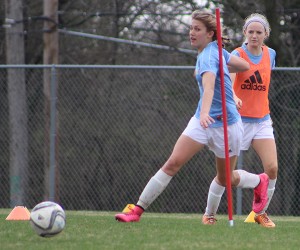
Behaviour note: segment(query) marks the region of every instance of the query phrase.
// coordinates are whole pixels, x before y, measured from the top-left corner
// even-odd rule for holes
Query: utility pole
[[[55,124],[52,124],[53,118],[52,120],[53,114],[56,119],[55,113],[57,111],[50,108],[54,106],[50,103],[53,101],[53,96],[51,96],[51,81],[53,81],[53,77],[56,75],[57,69],[52,69],[48,68],[44,70],[43,78],[44,84],[44,89],[45,107],[44,111],[45,115],[45,134],[44,161],[45,177],[44,181],[45,185],[45,199],[55,200],[59,199],[56,197],[50,197],[54,191],[54,196],[55,196],[56,192],[57,180],[57,166],[56,153],[57,149],[56,144],[56,137],[58,129],[55,118],[54,120]],[[44,15],[45,19],[44,24],[44,36],[43,34],[44,46],[43,61],[44,65],[55,65],[59,63],[58,58],[59,51],[58,40],[58,0],[44,0]],[[52,152],[50,144],[54,138],[54,149]],[[54,135],[51,131],[50,123],[55,127]],[[55,78],[53,83],[57,85],[57,78]],[[54,156],[54,163],[52,160],[52,156]],[[54,173],[54,178],[50,175]],[[56,99],[56,92],[54,97]]]

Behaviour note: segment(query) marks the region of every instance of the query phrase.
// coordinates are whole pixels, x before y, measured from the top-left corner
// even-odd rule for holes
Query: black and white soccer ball
[[[33,228],[38,235],[42,237],[51,237],[58,234],[59,233],[64,229],[66,222],[66,218],[65,213],[62,207],[56,203],[54,202],[49,201],[45,201],[36,205],[32,210],[30,214],[30,222]]]

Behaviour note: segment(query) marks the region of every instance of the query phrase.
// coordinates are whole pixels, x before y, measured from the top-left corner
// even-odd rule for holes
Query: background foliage
[[[221,6],[224,32],[233,42],[228,46],[228,50],[241,44],[243,37],[241,31],[244,18],[253,12],[265,13],[271,23],[272,31],[268,44],[277,51],[277,66],[299,66],[299,10],[297,1],[221,1],[167,1],[125,0],[103,1],[81,1],[59,1],[57,29],[76,31],[103,36],[170,46],[174,50],[166,50],[69,35],[60,33],[59,40],[59,64],[148,65],[174,65],[182,67],[175,70],[122,70],[114,68],[88,70],[84,68],[59,70],[58,90],[59,164],[63,167],[59,170],[63,177],[60,181],[62,201],[71,209],[117,209],[129,200],[135,200],[149,177],[166,158],[177,137],[193,112],[193,105],[197,102],[198,94],[192,74],[192,68],[182,73],[181,69],[186,65],[193,67],[196,54],[178,52],[177,48],[191,49],[188,38],[189,18],[193,10],[200,8],[209,9],[214,12],[215,6]],[[274,74],[270,95],[272,115],[277,133],[281,176],[278,182],[279,191],[274,212],[281,214],[299,214],[299,192],[296,188],[299,175],[299,97],[298,71],[289,70]],[[46,71],[28,68],[19,83],[23,80],[26,84],[26,93],[22,97],[28,106],[29,145],[25,150],[29,152],[28,176],[25,200],[32,206],[43,198],[44,172],[43,165],[49,165],[44,156],[49,155],[47,149],[48,143],[47,118],[44,82],[43,75]],[[207,187],[214,174],[212,167],[211,155],[206,151],[190,163],[191,172],[183,171],[166,194],[166,199],[161,200],[152,208],[163,212],[199,210],[199,206],[205,204]],[[41,2],[23,1],[24,19],[18,20],[12,25],[24,24],[26,64],[43,64],[43,6]],[[0,122],[1,158],[1,206],[5,207],[9,206],[10,184],[9,132],[10,126],[8,109],[19,97],[8,103],[8,90],[7,71],[3,69],[0,73],[1,103],[0,107],[2,118]],[[0,5],[1,26],[0,33],[0,64],[6,64],[5,34],[6,20],[4,6]],[[248,160],[249,166],[253,165],[260,166],[251,151]],[[189,195],[188,184],[196,187],[191,198]],[[198,172],[198,162],[205,164],[202,173]],[[120,169],[126,170],[129,178],[124,181],[124,173]],[[135,176],[140,176],[140,182],[136,183]],[[193,201],[181,202],[177,202],[188,198]],[[187,187],[187,189],[174,190],[179,187]],[[105,204],[98,196],[105,197]],[[250,205],[243,207],[246,212]],[[227,209],[224,203],[222,212]],[[174,196],[179,192],[180,198]],[[201,186],[196,184],[201,180]]]
[[[284,1],[254,0],[241,1],[229,0],[220,1],[210,0],[204,1],[186,0],[178,1],[170,0],[166,1],[126,0],[115,0],[111,1],[101,0],[70,1],[60,0],[58,9],[59,21],[58,28],[111,37],[171,46],[175,48],[190,48],[188,34],[190,13],[196,9],[207,9],[213,12],[216,6],[222,8],[222,14],[224,33],[232,40],[228,48],[230,50],[241,44],[243,38],[241,30],[244,18],[254,12],[264,13],[269,20],[272,29],[270,38],[266,43],[277,51],[277,66],[300,66],[300,42],[298,38],[300,34],[300,10],[299,1],[295,0]],[[148,48],[106,41],[60,34],[59,41],[59,55],[61,64],[137,64],[160,65],[193,65],[195,58],[189,54]],[[42,2],[23,0],[26,50],[26,64],[41,64],[43,60],[43,19],[38,17],[43,16],[43,6]],[[5,18],[4,5],[0,5],[0,22],[1,26],[0,31],[0,63],[5,64],[5,49],[4,28]]]

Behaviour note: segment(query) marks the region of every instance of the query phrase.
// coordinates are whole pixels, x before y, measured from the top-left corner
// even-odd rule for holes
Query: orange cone
[[[254,216],[255,218],[255,212],[253,211],[251,211],[249,215],[247,217],[244,222],[249,223],[255,223]]]
[[[7,217],[6,220],[30,220],[30,214],[29,210],[25,207],[21,206],[16,206],[10,213]]]

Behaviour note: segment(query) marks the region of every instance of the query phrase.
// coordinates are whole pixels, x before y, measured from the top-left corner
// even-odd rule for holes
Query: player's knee
[[[273,163],[269,164],[269,165],[265,167],[265,173],[270,177],[268,178],[273,179],[277,178],[278,168],[278,164],[276,163]]]
[[[217,180],[219,181],[217,181],[219,185],[226,187],[226,179],[227,178],[223,177],[218,176]]]
[[[171,176],[173,176],[180,170],[181,166],[181,165],[180,161],[171,158],[171,159],[168,160],[162,168],[165,173]]]
[[[239,182],[239,180],[238,176],[233,173],[231,173],[231,185],[233,186],[237,186]],[[226,176],[221,175],[223,176],[218,176],[218,181],[220,185],[224,186],[228,185],[227,184]]]

